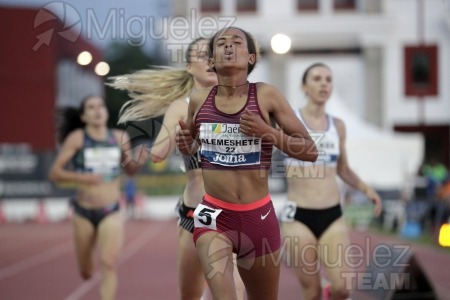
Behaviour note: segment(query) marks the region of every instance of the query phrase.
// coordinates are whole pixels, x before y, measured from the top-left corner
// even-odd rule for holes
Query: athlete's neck
[[[85,129],[89,136],[97,140],[102,140],[106,139],[108,130],[109,129],[105,126],[91,126],[87,125],[85,128]]]
[[[304,108],[303,106],[302,112],[312,117],[317,118],[323,117],[326,113],[325,112],[325,105],[320,105],[312,103],[308,103]]]
[[[227,97],[228,98],[235,97],[239,97],[243,95],[247,94],[247,90],[249,82],[246,79],[245,82],[241,81],[237,82],[225,81],[219,82],[218,87],[218,95]]]
[[[218,84],[218,87],[224,87],[228,88],[235,89],[239,87],[247,85],[250,82],[246,81],[245,83],[234,85]]]

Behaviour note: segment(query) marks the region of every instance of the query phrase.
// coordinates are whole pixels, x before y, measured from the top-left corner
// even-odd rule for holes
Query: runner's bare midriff
[[[80,188],[77,194],[76,199],[80,205],[86,208],[100,208],[119,201],[121,195],[120,188],[120,179],[118,178],[112,181],[104,182],[100,184],[96,185],[85,185]]]
[[[336,168],[332,168],[322,167],[318,172],[318,167],[308,166],[304,167],[291,167],[286,169],[286,176],[288,183],[287,200],[295,202],[299,207],[316,209],[327,208],[339,203],[339,188],[336,175]]]
[[[269,174],[267,170],[243,170],[235,171],[231,170],[225,172],[221,170],[213,170],[203,169],[205,186],[208,187],[206,191],[209,195],[226,202],[241,204],[247,204],[258,200],[268,195],[269,191],[268,190],[267,177]]]

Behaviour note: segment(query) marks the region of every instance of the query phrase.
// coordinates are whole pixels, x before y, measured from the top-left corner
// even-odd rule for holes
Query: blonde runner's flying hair
[[[120,110],[118,123],[125,123],[131,121],[138,121],[163,115],[170,104],[175,100],[188,96],[194,85],[194,80],[191,74],[184,69],[177,69],[169,67],[157,66],[152,66],[152,69],[139,70],[134,73],[110,77],[112,81],[106,84],[120,90],[127,90],[131,99],[124,104]]]

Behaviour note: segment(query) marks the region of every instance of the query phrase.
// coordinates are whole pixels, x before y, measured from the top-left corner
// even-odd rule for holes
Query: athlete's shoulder
[[[197,90],[192,93],[190,97],[190,101],[198,102],[203,101],[207,98],[213,88],[215,88],[215,86],[211,86],[213,87],[209,87]]]
[[[79,128],[74,130],[68,134],[66,139],[65,140],[65,141],[70,142],[75,142],[80,141],[80,142],[84,139],[85,135],[85,132],[83,128]]]
[[[345,123],[342,119],[332,115],[329,115],[330,117],[333,121],[336,127],[341,127],[345,128]]]
[[[119,136],[124,134],[125,132],[124,130],[118,129],[110,129],[114,136]]]
[[[172,102],[169,106],[169,107],[174,106],[187,105],[189,102],[189,96],[188,98],[184,97],[177,99]]]
[[[201,108],[206,101],[208,97],[211,92],[215,87],[213,86],[214,87],[210,87],[202,89],[197,90],[192,93],[190,99],[190,106],[194,108],[194,111],[196,111]]]
[[[257,82],[256,85],[258,96],[259,97],[265,96],[269,96],[274,97],[274,96],[279,97],[283,96],[282,95],[281,91],[275,86],[274,85],[262,82]]]
[[[64,141],[64,145],[75,148],[80,148],[83,146],[84,142],[83,143],[85,134],[84,129],[80,128],[74,130],[68,134]]]
[[[340,136],[341,136],[345,135],[346,129],[345,124],[343,120],[339,118],[334,116],[330,116],[332,119],[335,127]]]
[[[180,98],[175,100],[169,105],[169,106],[166,111],[165,115],[168,116],[168,115],[171,116],[176,115],[176,117],[183,116],[187,114],[188,101],[186,101],[186,98]]]
[[[253,83],[256,84],[257,90],[260,91],[260,90],[265,91],[277,90],[277,89],[274,85],[263,82],[257,82]]]
[[[110,129],[114,138],[119,145],[119,141],[128,140],[128,133],[126,131],[119,129]]]

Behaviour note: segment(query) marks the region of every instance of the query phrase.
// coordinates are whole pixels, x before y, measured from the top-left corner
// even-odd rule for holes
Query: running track
[[[67,222],[62,223],[40,224],[27,223],[23,224],[8,224],[0,225],[0,300],[45,300],[62,299],[66,300],[89,299],[98,299],[97,293],[100,273],[96,273],[90,281],[82,282],[77,273],[73,248],[71,223]],[[158,300],[177,299],[176,256],[176,219],[164,220],[126,221],[126,240],[120,262],[119,271],[120,280],[118,298],[127,300],[154,299]],[[450,271],[450,254],[434,249],[412,246],[413,251],[433,284],[440,299],[450,299]],[[302,299],[301,291],[289,270],[283,267],[281,272],[279,300]],[[354,231],[350,234],[352,242],[372,247],[378,243],[407,243],[393,239],[361,232]],[[355,294],[353,299],[371,299],[366,294]]]

